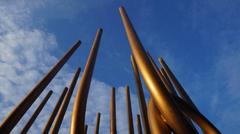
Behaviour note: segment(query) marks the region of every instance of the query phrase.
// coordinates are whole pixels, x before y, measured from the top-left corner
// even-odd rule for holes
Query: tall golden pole
[[[85,119],[86,107],[89,90],[90,85],[96,59],[99,46],[102,33],[102,29],[98,29],[90,53],[84,70],[76,96],[73,107],[72,115],[71,120],[70,134],[82,134],[84,129]]]
[[[82,134],[87,134],[88,126],[89,125],[85,125],[84,129],[84,133]]]
[[[182,112],[178,108],[176,104],[159,78],[154,69],[146,54],[146,53],[138,38],[136,33],[123,7],[120,7],[119,9],[125,29],[132,51],[134,57],[141,73],[146,84],[159,110],[161,110],[161,113],[176,133],[181,134],[194,134],[195,132],[194,130],[189,123],[184,117]]]
[[[141,82],[138,69],[133,56],[131,56],[131,61],[134,74],[135,78],[136,89],[138,97],[139,106],[140,108],[140,112],[143,124],[144,132],[144,134],[150,134],[150,129],[148,119],[147,112],[147,108],[145,100],[145,98]]]
[[[98,112],[96,118],[96,124],[94,134],[99,134],[100,118],[101,114],[101,113]]]
[[[137,122],[138,134],[143,134],[142,131],[142,127],[141,123],[140,116],[141,115],[137,114]]]
[[[127,84],[126,89],[126,102],[128,117],[128,122],[129,134],[134,134],[133,119],[132,115],[131,100],[129,89],[129,87]]]
[[[115,89],[113,86],[112,91],[110,105],[110,134],[117,134],[116,118],[116,109],[115,94]]]
[[[42,92],[51,81],[58,72],[62,67],[65,64],[75,51],[80,45],[80,41],[77,41],[69,50],[52,68],[39,82],[23,100],[15,107],[12,111],[4,120],[0,126],[0,130],[2,134],[7,134],[11,132],[11,131],[30,107]]]
[[[159,69],[161,73],[164,77],[171,89],[173,89],[172,92],[173,90],[173,94],[177,96],[177,93],[174,88],[171,82],[164,69],[162,68]]]
[[[55,107],[48,120],[44,128],[43,127],[43,132],[41,133],[46,134],[48,134],[54,120],[58,112],[64,98],[67,92],[68,88],[66,86],[62,92],[61,96],[59,98]]]
[[[50,131],[51,134],[55,134],[58,133],[59,130],[63,119],[68,106],[73,92],[79,76],[81,70],[82,69],[78,68],[75,73],[72,79],[71,83],[69,87],[69,89],[66,95],[65,96],[60,108],[55,119],[52,127]]]
[[[179,94],[183,99],[184,100],[189,104],[195,109],[198,110],[194,103],[193,103],[191,99],[185,91],[181,84],[179,83],[177,79],[172,72],[168,66],[162,58],[160,58],[158,59],[163,68],[166,72],[167,76],[171,79]]]
[[[148,110],[149,122],[151,130],[151,133],[154,134],[169,134],[171,133],[170,130],[167,125],[163,120],[159,111],[156,107],[154,103],[152,98],[150,98],[148,106]]]
[[[33,123],[36,119],[37,117],[40,113],[45,105],[49,99],[53,92],[51,89],[42,101],[34,112],[30,119],[28,121],[25,125],[21,132],[19,133],[24,134],[26,134],[28,130],[29,130]]]

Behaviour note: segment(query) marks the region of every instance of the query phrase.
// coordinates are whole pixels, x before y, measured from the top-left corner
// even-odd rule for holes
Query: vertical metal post
[[[137,122],[138,134],[143,134],[142,130],[142,126],[141,123],[140,116],[141,115],[137,114]]]
[[[128,124],[129,134],[134,134],[133,119],[132,115],[131,100],[129,89],[129,88],[128,84],[126,87],[126,104],[127,108],[128,120]]]
[[[11,131],[14,127],[19,121],[26,112],[31,106],[38,97],[59,71],[72,55],[75,51],[80,45],[80,41],[77,41],[67,52],[52,68],[39,82],[31,91],[12,111],[4,120],[0,126],[0,132],[3,134],[7,134],[11,132]]]
[[[98,112],[96,118],[96,124],[94,134],[99,134],[100,118],[101,114],[101,113]]]
[[[102,29],[98,29],[89,55],[80,83],[74,102],[71,120],[70,134],[82,134],[84,129],[85,119],[86,107],[89,90],[92,76],[96,59],[99,46],[102,33]]]
[[[115,89],[113,86],[112,91],[110,105],[110,134],[117,134],[116,118],[116,109],[115,94]]]
[[[135,60],[133,56],[131,56],[131,61],[134,74],[135,81],[136,87],[136,91],[138,96],[138,100],[140,111],[140,113],[143,125],[144,130],[144,134],[150,134],[150,129],[148,119],[147,112],[147,108],[145,100],[145,98],[141,82],[139,74],[138,68],[135,62]]]
[[[120,7],[119,9],[123,24],[124,24],[127,35],[132,51],[132,53],[136,61],[137,66],[139,67],[140,73],[141,73],[146,84],[155,102],[158,109],[161,110],[161,113],[168,122],[169,125],[173,128],[176,133],[183,134],[187,134],[189,133],[194,134],[195,132],[194,130],[189,123],[184,117],[183,114],[177,106],[173,99],[163,84],[154,70],[153,66],[152,66],[140,41],[123,7]]]
[[[69,87],[69,89],[66,95],[65,96],[60,108],[55,119],[52,127],[50,131],[51,134],[55,134],[58,133],[59,130],[63,119],[69,103],[73,92],[79,76],[80,72],[80,70],[82,69],[78,68],[75,73],[72,79],[71,83]]]
[[[28,121],[25,125],[21,132],[19,133],[24,134],[26,134],[28,130],[29,130],[33,123],[36,119],[37,117],[40,113],[45,105],[49,99],[53,92],[51,89],[42,101],[34,112],[30,119]]]
[[[55,106],[55,107],[50,116],[44,128],[43,127],[43,132],[41,133],[46,134],[48,134],[54,120],[58,112],[64,98],[67,92],[68,88],[66,86],[63,91],[62,92],[62,93],[59,98],[56,105]]]

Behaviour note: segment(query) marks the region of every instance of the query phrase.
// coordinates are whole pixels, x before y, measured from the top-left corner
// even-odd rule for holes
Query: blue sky
[[[141,0],[126,1],[104,0],[100,1],[92,0],[85,1],[69,0],[36,1],[20,0],[0,1],[0,67],[2,71],[0,74],[0,82],[2,86],[0,90],[0,107],[6,109],[1,112],[1,121],[7,114],[17,103],[31,88],[64,52],[78,39],[82,40],[82,45],[72,57],[62,71],[48,88],[53,90],[55,94],[52,99],[54,101],[46,106],[43,113],[49,113],[54,105],[55,101],[63,87],[70,79],[74,70],[79,66],[83,69],[97,28],[101,27],[104,29],[93,77],[94,78],[90,93],[88,105],[87,121],[90,125],[90,131],[93,129],[95,113],[99,110],[103,113],[103,122],[101,126],[101,132],[108,132],[108,111],[110,90],[111,86],[116,86],[118,95],[117,99],[119,112],[118,113],[119,120],[118,125],[120,133],[126,133],[126,117],[120,118],[121,116],[126,115],[123,87],[129,83],[132,94],[134,117],[138,111],[133,75],[129,57],[131,53],[124,29],[118,12],[118,8],[121,4],[125,7],[144,46],[152,55],[157,63],[157,57],[162,56],[166,61],[202,113],[220,129],[224,133],[229,133],[238,132],[240,127],[239,121],[240,111],[239,107],[240,103],[239,83],[240,75],[240,20],[239,11],[240,2],[231,0],[210,0],[192,1],[188,0],[152,1]],[[41,115],[43,119],[38,119],[30,131],[37,133],[41,128],[48,116]],[[67,132],[72,105],[70,104],[65,120],[63,124],[65,128],[62,133]],[[31,114],[32,108],[28,114],[24,117],[22,122],[25,122]],[[22,128],[19,124],[15,132]],[[12,98],[6,97],[6,95],[12,95]],[[90,99],[97,96],[98,99]],[[33,105],[37,105],[38,101]]]

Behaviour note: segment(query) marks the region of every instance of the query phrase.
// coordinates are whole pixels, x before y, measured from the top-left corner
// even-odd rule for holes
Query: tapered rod
[[[71,120],[70,134],[82,134],[84,129],[85,119],[86,107],[89,90],[90,85],[93,72],[98,50],[100,43],[102,32],[103,31],[101,28],[97,30],[96,36],[94,40],[93,45],[90,52],[85,68],[80,83],[74,102]]]
[[[94,134],[99,134],[100,118],[101,114],[101,113],[98,112],[96,118],[96,124]]]
[[[131,99],[130,94],[129,87],[127,84],[126,88],[125,92],[126,90],[126,104],[127,108],[128,120],[128,130],[129,134],[134,134],[133,119],[132,114]]]
[[[156,72],[164,85],[170,94],[175,95],[177,95],[173,88],[172,89],[170,85],[169,85],[164,77],[158,68],[156,64],[150,54],[150,53],[147,52],[147,55],[151,63],[154,68],[155,72]]]
[[[162,68],[159,69],[161,73],[164,77],[166,81],[170,87],[172,90],[173,88],[172,92],[173,90],[173,94],[177,96],[177,93],[169,78],[166,73],[164,69]]]
[[[66,111],[68,106],[73,92],[79,76],[81,70],[82,69],[78,68],[75,73],[73,77],[70,85],[66,95],[65,96],[60,108],[57,114],[52,127],[50,130],[50,132],[51,134],[55,134],[58,133],[59,130],[61,125]]]
[[[59,98],[56,105],[55,106],[55,107],[48,120],[44,128],[43,127],[43,132],[41,133],[46,134],[48,134],[54,120],[58,112],[60,107],[67,92],[68,88],[66,86],[63,91],[62,92],[62,93]]]
[[[87,134],[88,126],[89,125],[85,125],[84,129],[84,133],[82,134]]]
[[[116,109],[115,94],[115,89],[113,86],[112,90],[110,104],[110,134],[117,134],[117,130],[116,117]]]
[[[138,97],[138,104],[139,102],[140,113],[143,125],[144,130],[144,134],[150,134],[150,129],[148,120],[147,111],[147,107],[146,105],[145,98],[141,82],[138,69],[137,65],[136,65],[134,57],[131,54],[131,61],[134,74],[135,81],[136,87],[136,89],[135,87]]]
[[[174,96],[175,100],[185,114],[190,117],[194,122],[195,120],[195,123],[199,125],[199,126],[202,130],[204,134],[221,134],[221,133],[208,119],[197,110],[195,109],[189,104],[185,101],[183,100],[179,97],[175,97]]]
[[[183,114],[177,106],[173,99],[170,95],[165,87],[154,70],[153,66],[152,66],[140,41],[138,38],[136,33],[123,7],[120,7],[119,9],[123,23],[124,24],[127,35],[132,51],[132,53],[136,61],[137,66],[139,67],[140,73],[141,73],[146,84],[151,94],[152,95],[158,109],[161,110],[161,114],[165,117],[169,124],[174,130],[176,133],[181,134],[190,134],[188,133],[195,134],[194,130],[188,122],[184,117]]]
[[[148,110],[149,122],[151,130],[151,133],[154,134],[170,134],[171,132],[166,123],[164,122],[162,117],[160,116],[162,116],[158,109],[156,107],[152,98],[150,98],[148,106]]]
[[[4,120],[0,126],[0,133],[3,134],[7,134],[11,132],[11,131],[19,121],[26,112],[38,97],[59,71],[72,55],[75,51],[80,45],[80,41],[77,41],[67,52],[52,68],[35,86],[27,96],[18,104]]]
[[[53,92],[51,89],[42,101],[34,112],[33,114],[24,127],[20,133],[22,134],[26,134],[32,125],[34,121],[35,121],[37,117],[40,113],[45,105],[49,99]]]
[[[160,63],[165,71],[168,77],[170,78],[174,85],[176,89],[179,94],[183,99],[184,100],[189,104],[195,109],[198,110],[194,103],[193,103],[191,99],[185,91],[184,89],[177,79],[168,66],[162,58],[160,58],[158,59]]]
[[[140,116],[141,115],[137,114],[137,124],[138,134],[143,134],[142,129],[141,121]]]

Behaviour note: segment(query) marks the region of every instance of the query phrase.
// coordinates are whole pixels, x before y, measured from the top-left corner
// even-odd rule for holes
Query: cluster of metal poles
[[[159,58],[161,68],[158,67],[149,53],[145,51],[123,7],[120,7],[119,9],[132,52],[132,54],[130,58],[135,79],[137,93],[140,112],[136,117],[137,131],[140,134],[168,134],[172,133],[181,134],[194,134],[198,132],[193,123],[194,122],[201,128],[204,133],[209,134],[218,134],[221,132],[203,115],[199,111],[163,59]],[[71,134],[86,134],[89,126],[85,123],[85,119],[88,96],[93,72],[102,34],[102,29],[98,29],[83,72],[77,91],[72,110],[71,120],[69,129]],[[46,88],[63,66],[77,49],[80,46],[81,42],[77,41],[66,53],[34,87],[10,113],[3,121],[0,126],[0,134],[7,134],[11,132],[31,106]],[[64,88],[58,100],[45,125],[42,129],[42,133],[45,134],[49,133],[54,134],[58,133],[60,129],[72,95],[82,69],[77,68],[69,86]],[[36,109],[30,118],[24,126],[20,133],[26,134],[40,113],[51,96],[53,92],[50,90]],[[109,132],[112,134],[117,134],[115,89],[113,86],[110,102],[110,128]],[[126,86],[126,105],[128,121],[128,134],[134,134],[134,123],[132,114],[131,101],[129,86]],[[148,106],[146,103],[143,88],[141,82],[141,78],[142,78],[151,96],[148,100]],[[96,116],[96,121],[94,133],[99,134],[100,122],[101,113],[98,112]]]

